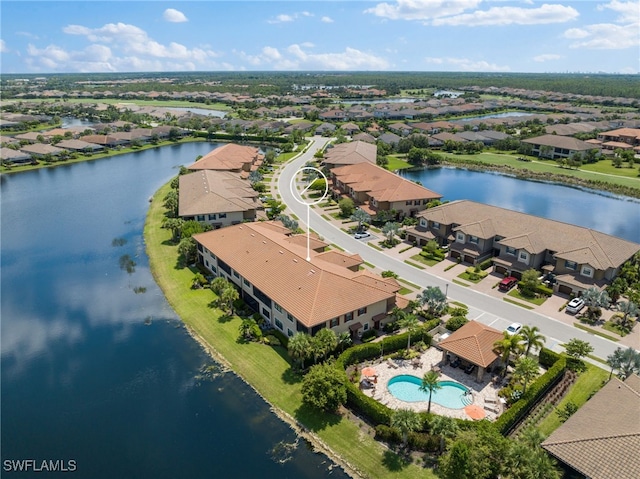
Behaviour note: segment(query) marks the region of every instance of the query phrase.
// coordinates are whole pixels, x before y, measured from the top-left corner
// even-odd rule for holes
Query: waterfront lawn
[[[223,357],[231,369],[250,384],[266,400],[285,415],[296,420],[309,430],[342,459],[356,468],[365,477],[388,478],[397,477],[397,471],[386,464],[402,462],[400,458],[389,460],[389,451],[360,429],[358,425],[339,416],[325,414],[303,406],[301,391],[301,376],[293,372],[285,349],[281,347],[272,347],[256,343],[238,344],[237,339],[239,334],[240,318],[223,316],[220,311],[209,306],[215,295],[209,290],[192,290],[190,286],[194,273],[191,269],[176,267],[177,247],[170,243],[170,231],[159,227],[165,214],[162,200],[170,188],[168,184],[157,191],[152,200],[145,225],[144,236],[151,270],[169,303],[188,327],[215,355]],[[403,478],[436,478],[430,471],[411,464],[403,468]]]
[[[584,372],[580,374],[563,399],[557,404],[556,409],[562,409],[568,402],[572,402],[580,407],[596,392],[602,387],[603,383],[608,377],[608,372],[590,363],[585,363],[587,368]],[[549,435],[562,424],[554,409],[536,426],[545,436]]]
[[[405,160],[399,158],[395,156],[388,156],[388,163],[385,168],[390,171],[395,171],[400,169],[404,169],[413,167],[413,165]]]

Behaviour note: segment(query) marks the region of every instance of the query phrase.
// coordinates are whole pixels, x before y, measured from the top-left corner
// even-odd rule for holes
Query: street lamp
[[[448,298],[448,289],[449,285],[450,284],[446,283],[445,288],[445,297]]]

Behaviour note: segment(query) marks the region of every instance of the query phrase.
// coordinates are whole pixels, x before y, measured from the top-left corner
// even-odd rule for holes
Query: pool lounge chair
[[[395,369],[399,368],[398,367],[398,366],[391,358],[387,359],[387,364],[391,367]]]

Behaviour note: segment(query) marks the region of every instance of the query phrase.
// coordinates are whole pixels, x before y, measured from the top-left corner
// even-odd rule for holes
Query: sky
[[[403,0],[297,1],[250,0],[153,1],[21,1],[1,0],[0,5],[0,73],[146,72],[179,71],[436,71],[459,72],[590,72],[638,74],[640,70],[640,4],[637,0],[521,1],[498,0]]]

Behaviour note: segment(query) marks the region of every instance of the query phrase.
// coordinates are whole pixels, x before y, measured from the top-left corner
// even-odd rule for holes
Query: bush
[[[371,341],[377,337],[376,331],[374,329],[370,329],[366,331],[362,334],[361,341],[365,343]]]
[[[386,270],[381,273],[381,276],[384,278],[390,278],[388,277],[394,278],[398,278],[398,274],[390,270]]]
[[[468,323],[468,319],[466,317],[462,316],[455,316],[451,318],[446,322],[445,326],[448,330],[452,332],[457,330],[467,323]]]
[[[378,424],[375,428],[375,439],[379,441],[388,443],[389,444],[393,444],[400,443],[402,439],[402,434],[397,428],[393,428],[389,426],[382,424]]]
[[[439,437],[419,432],[410,431],[408,435],[408,444],[411,449],[420,451],[425,452],[434,452],[439,451],[440,443]]]
[[[561,359],[562,355],[551,350],[543,347],[539,353],[539,362],[543,367],[548,369],[560,359]]]
[[[540,285],[536,287],[535,292],[540,295],[550,297],[553,295],[553,289],[548,287],[544,285]]]
[[[289,337],[280,331],[276,329],[275,329],[271,331],[270,330],[270,335],[272,335],[276,337],[284,348],[287,348],[288,346]]]
[[[483,261],[477,266],[481,267],[479,268],[484,271],[490,268],[493,264],[493,262],[491,258],[488,259]]]
[[[278,337],[277,337],[273,334],[269,334],[263,338],[263,342],[271,346],[280,346],[282,345]]]

